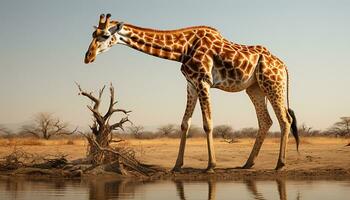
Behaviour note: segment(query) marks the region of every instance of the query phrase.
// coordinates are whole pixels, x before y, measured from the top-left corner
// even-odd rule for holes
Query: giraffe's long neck
[[[122,30],[118,32],[118,36],[121,43],[140,51],[155,56],[166,59],[177,61],[181,61],[182,56],[186,49],[188,45],[192,42],[195,35],[191,29],[180,30],[168,31],[159,31],[151,29],[137,27],[129,24],[125,24],[122,29]]]

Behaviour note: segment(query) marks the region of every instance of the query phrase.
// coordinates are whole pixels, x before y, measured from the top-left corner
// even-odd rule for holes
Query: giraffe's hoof
[[[212,164],[209,164],[207,168],[205,170],[206,173],[215,173],[214,168],[215,170],[216,164],[214,163],[210,163]]]
[[[181,172],[182,170],[182,168],[177,166],[176,166],[172,168],[171,172]]]
[[[247,163],[240,168],[242,169],[251,169],[254,165],[254,163]]]
[[[211,174],[215,173],[214,168],[207,168],[205,171],[206,173]]]
[[[284,163],[280,161],[278,161],[277,166],[276,164],[275,170],[281,170],[285,167],[285,163]]]
[[[254,166],[254,162],[253,164],[249,163],[244,164],[246,165],[236,167],[233,169],[250,169]]]

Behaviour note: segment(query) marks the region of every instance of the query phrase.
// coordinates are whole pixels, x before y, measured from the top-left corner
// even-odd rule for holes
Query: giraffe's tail
[[[293,135],[296,141],[296,148],[298,152],[299,150],[299,146],[300,140],[298,132],[297,123],[296,117],[294,112],[289,106],[289,76],[287,68],[285,68],[287,76],[287,102],[288,112],[289,114],[292,118],[291,128],[291,132]]]
[[[297,122],[294,111],[292,109],[288,108],[288,112],[291,117],[292,117],[291,130],[292,133],[296,141],[296,148],[298,152],[299,150],[299,145],[300,141],[298,133]]]

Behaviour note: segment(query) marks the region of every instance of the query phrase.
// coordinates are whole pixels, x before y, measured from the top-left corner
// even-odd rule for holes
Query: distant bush
[[[126,129],[128,134],[132,135],[135,138],[140,139],[142,138],[145,132],[144,131],[144,127],[139,125],[135,126],[126,127],[128,128]]]
[[[68,140],[66,144],[69,145],[74,145],[74,141],[72,140]]]
[[[201,128],[195,125],[191,125],[189,129],[188,136],[186,137],[190,138],[193,138],[204,137],[205,135],[203,128]]]
[[[169,137],[175,134],[179,131],[176,125],[172,124],[168,124],[166,125],[160,126],[157,130],[157,132],[161,138],[163,136],[165,137]]]
[[[238,137],[245,138],[243,137],[248,137],[255,138],[258,131],[258,129],[257,128],[249,127],[247,128],[242,128],[242,129],[235,132],[235,135]]]
[[[226,139],[235,137],[234,136],[234,131],[232,127],[228,125],[218,125],[213,128],[213,137],[216,138],[221,138]]]

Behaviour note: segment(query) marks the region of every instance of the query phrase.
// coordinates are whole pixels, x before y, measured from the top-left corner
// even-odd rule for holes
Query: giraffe
[[[185,146],[193,112],[198,100],[201,107],[203,126],[206,136],[208,152],[208,161],[207,172],[213,172],[216,165],[216,160],[214,151],[213,138],[212,112],[210,98],[210,88],[215,88],[229,92],[237,92],[245,90],[252,102],[255,108],[259,127],[253,148],[246,162],[241,168],[248,169],[254,165],[263,142],[272,123],[267,107],[267,99],[271,104],[279,123],[281,131],[280,146],[276,170],[282,169],[286,163],[286,153],[288,136],[291,131],[296,140],[298,150],[299,140],[294,112],[289,108],[288,85],[288,72],[285,64],[278,58],[269,52],[267,48],[259,45],[253,46],[242,45],[231,42],[224,38],[216,29],[206,26],[196,26],[173,30],[158,30],[147,28],[143,28],[117,21],[111,21],[111,14],[101,14],[99,23],[92,35],[93,39],[86,53],[84,62],[88,64],[94,61],[97,55],[108,50],[116,44],[121,44],[154,56],[182,63],[181,70],[187,81],[187,103],[181,126],[182,131],[177,159],[173,171],[180,171],[183,164]]]

